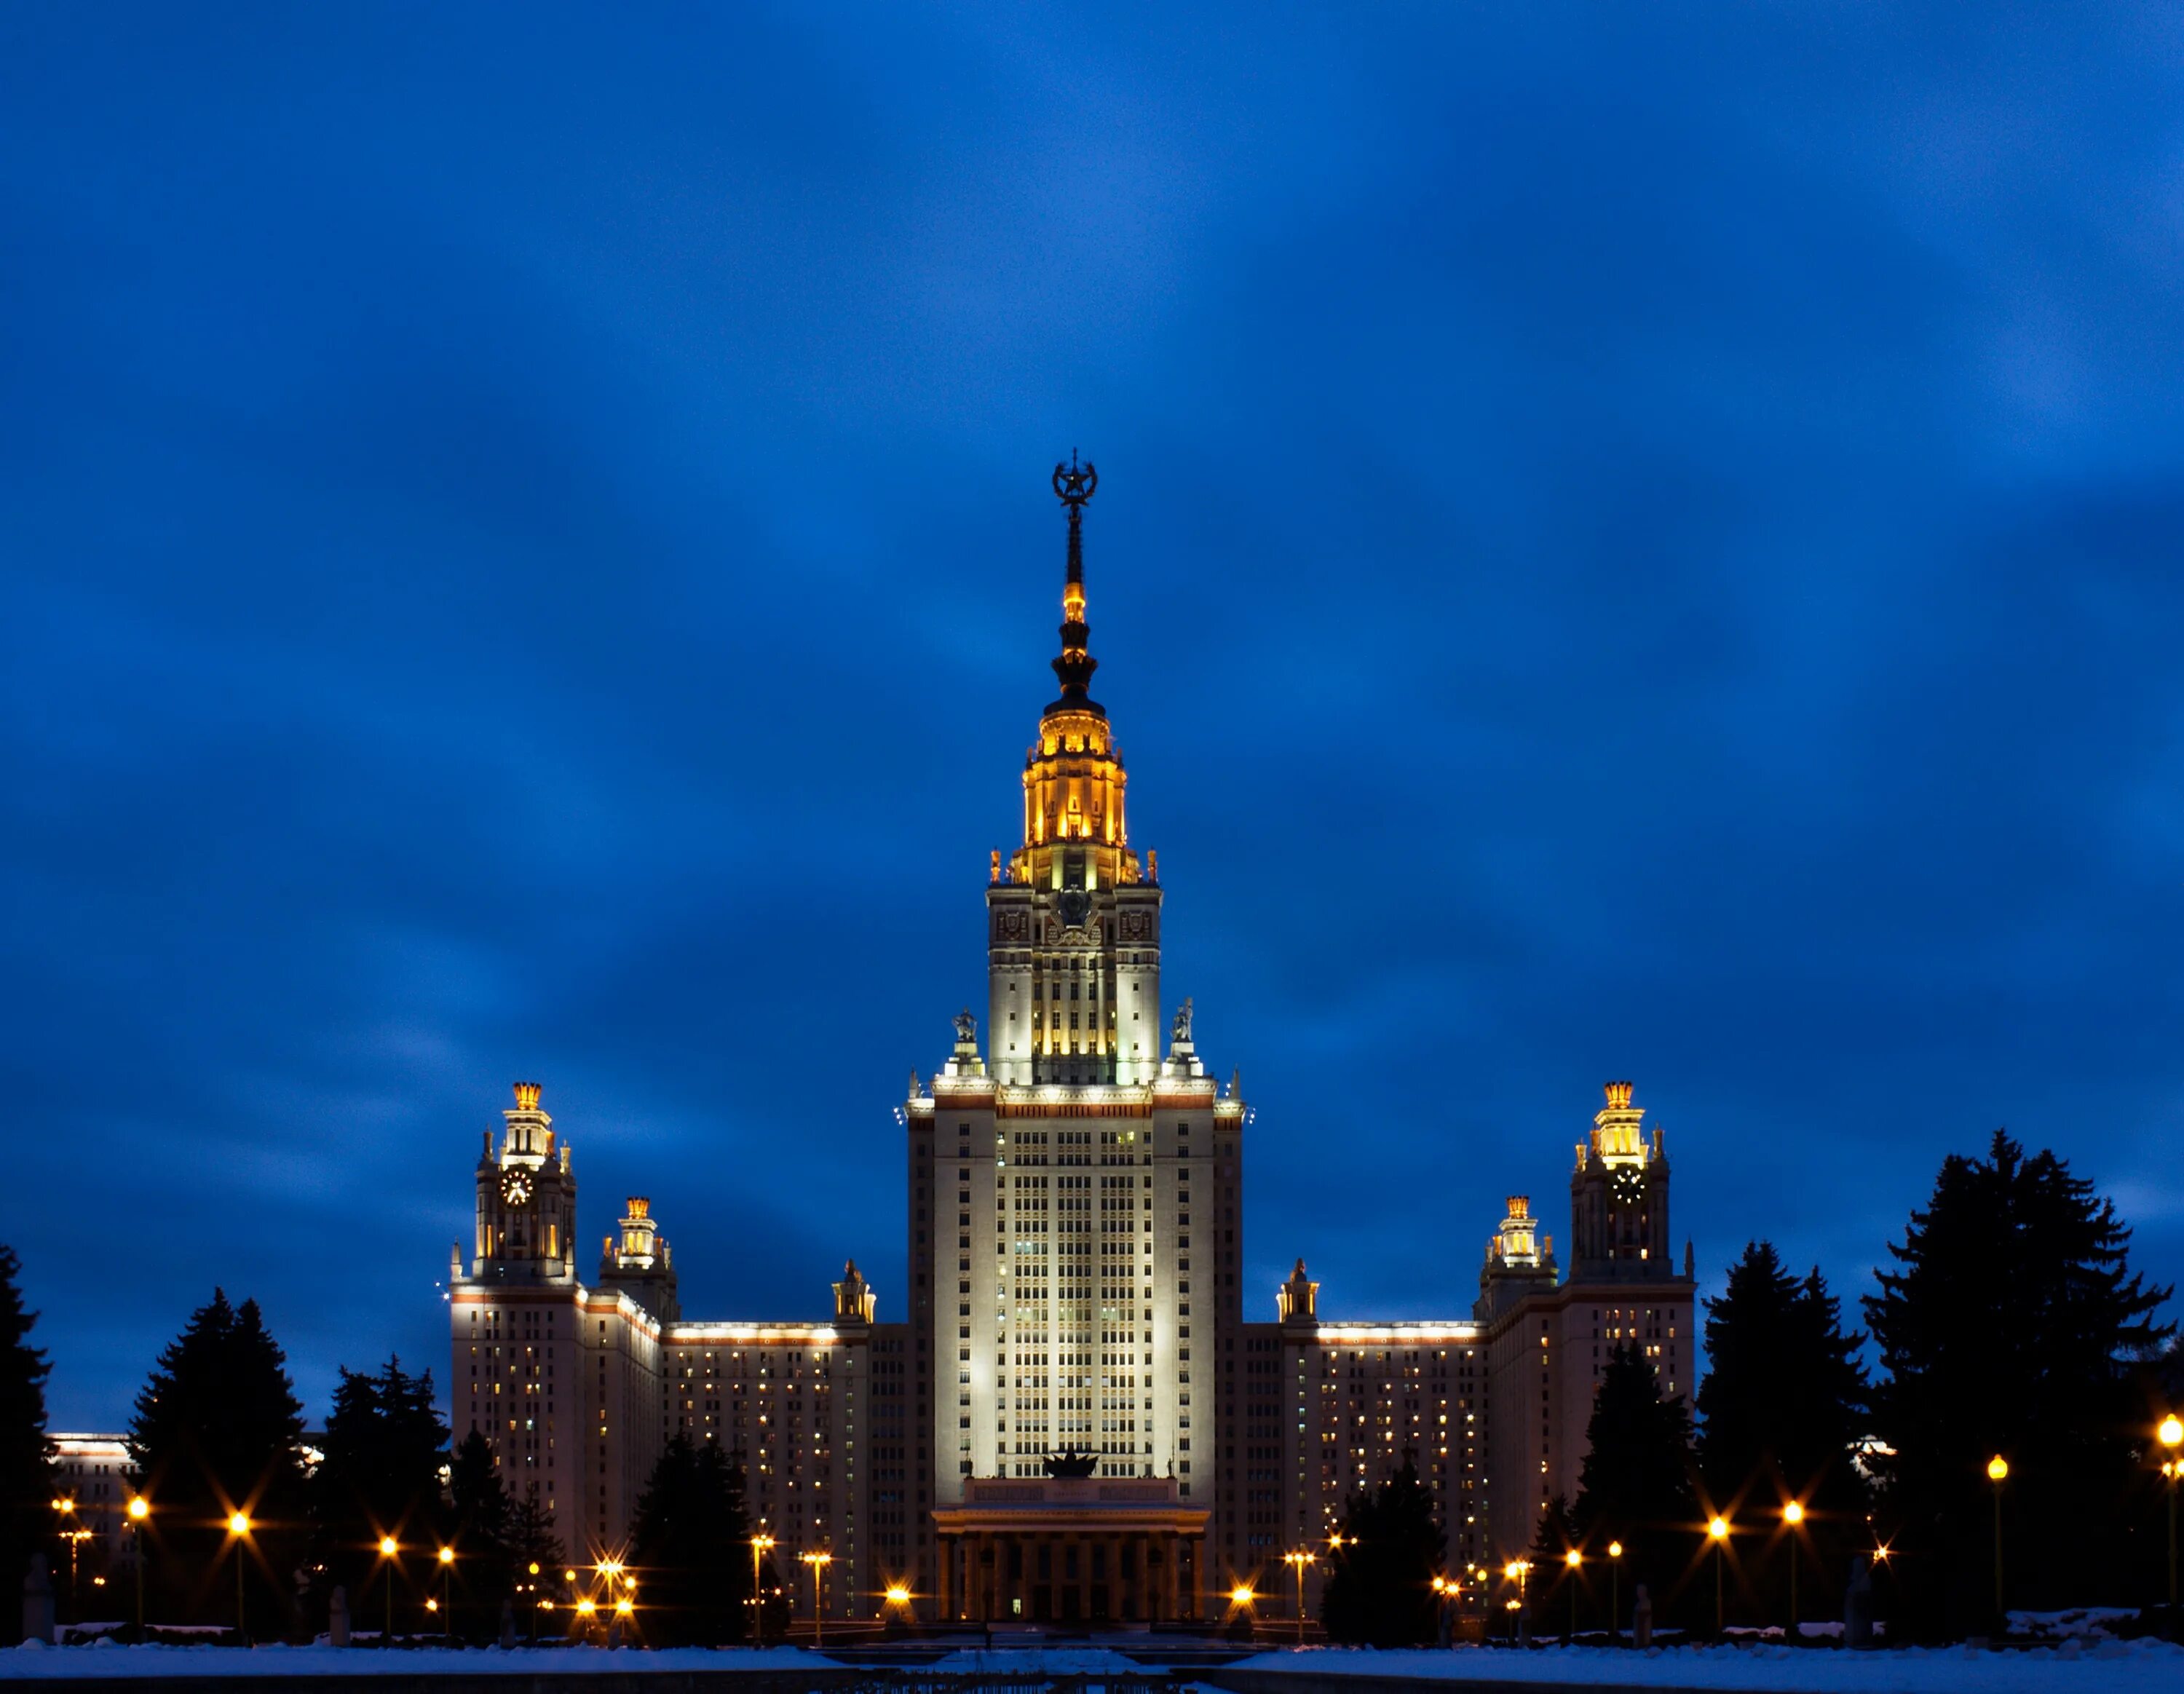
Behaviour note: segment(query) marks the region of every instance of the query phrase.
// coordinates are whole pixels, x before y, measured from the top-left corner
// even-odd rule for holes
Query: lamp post
[[[141,1644],[145,1637],[144,1607],[144,1552],[142,1536],[142,1527],[149,1514],[148,1500],[138,1494],[127,1502],[126,1511],[131,1538],[132,1562],[135,1567],[136,1609],[136,1641]]]
[[[57,1535],[69,1543],[70,1566],[69,1596],[70,1610],[80,1622],[80,1611],[76,1599],[79,1537],[73,1526],[77,1509],[76,1501],[71,1496],[56,1496],[50,1504],[57,1515]]]
[[[1607,1550],[1611,1568],[1611,1589],[1610,1629],[1611,1644],[1620,1644],[1619,1600],[1619,1565],[1624,1549],[1619,1540],[1611,1540]]]
[[[1564,1561],[1568,1574],[1567,1578],[1570,1594],[1568,1635],[1573,1641],[1577,1630],[1579,1574],[1583,1562],[1580,1549],[1574,1546],[1566,1551]]]
[[[1717,1636],[1724,1632],[1725,1619],[1723,1580],[1724,1552],[1730,1533],[1730,1525],[1725,1518],[1718,1514],[1709,1518],[1708,1533],[1713,1549],[1717,1582]]]
[[[2184,1462],[2180,1462],[2179,1447],[2184,1441],[2184,1422],[2173,1413],[2164,1418],[2157,1428],[2157,1435],[2170,1454],[2162,1468],[2167,1482],[2168,1502],[2168,1602],[2173,1612],[2178,1602],[2178,1480],[2184,1474]]]
[[[823,1550],[801,1554],[800,1559],[811,1568],[814,1588],[814,1650],[823,1648],[823,1573],[832,1558],[831,1552]]]
[[[394,1562],[399,1549],[396,1540],[392,1535],[383,1535],[378,1543],[378,1552],[384,1569],[385,1611],[386,1622],[382,1644],[382,1648],[391,1648],[393,1640],[393,1592]]]
[[[451,1584],[452,1569],[455,1556],[453,1547],[443,1545],[438,1548],[437,1561],[442,1569],[443,1585],[441,1611],[443,1614],[443,1643],[449,1647],[453,1647]]]
[[[1300,1648],[1303,1643],[1305,1625],[1304,1599],[1305,1569],[1314,1562],[1314,1555],[1307,1550],[1297,1550],[1284,1554],[1284,1562],[1290,1565],[1295,1574],[1296,1598],[1296,1641]]]
[[[1789,1532],[1790,1549],[1789,1631],[1793,1644],[1798,1635],[1797,1583],[1801,1531],[1806,1513],[1801,1502],[1792,1497],[1784,1507],[1783,1518]]]
[[[235,1544],[238,1635],[243,1646],[249,1645],[245,1613],[245,1546],[252,1523],[246,1513],[239,1510],[230,1514],[226,1527]]]
[[[2005,1633],[2007,1630],[2004,1595],[2002,1508],[2003,1486],[2009,1474],[2010,1466],[2003,1457],[1997,1453],[1989,1460],[1986,1468],[1993,1490],[1994,1601],[1997,1619],[2002,1619]]]
[[[530,1638],[532,1645],[536,1645],[538,1629],[538,1613],[542,1605],[549,1603],[538,1600],[537,1593],[541,1569],[538,1562],[534,1560],[528,1563],[528,1574],[531,1579],[527,1588],[532,1597],[531,1605],[527,1608],[530,1612]]]
[[[1520,1593],[1516,1605],[1517,1617],[1517,1630],[1519,1639],[1529,1639],[1529,1561],[1520,1559],[1512,1562],[1505,1567],[1504,1574],[1506,1580],[1516,1581]]]
[[[763,1598],[760,1585],[762,1557],[776,1546],[776,1539],[764,1533],[750,1537],[753,1577],[753,1617],[752,1638],[754,1646],[762,1645],[763,1621]]]

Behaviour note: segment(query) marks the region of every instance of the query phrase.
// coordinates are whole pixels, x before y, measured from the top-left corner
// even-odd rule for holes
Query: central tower
[[[1106,712],[1088,692],[1098,661],[1089,655],[1083,555],[1083,510],[1097,488],[1096,469],[1073,460],[1053,472],[1052,485],[1067,515],[1067,545],[1060,655],[1051,662],[1061,691],[1045,708],[1023,769],[1022,842],[1005,861],[998,850],[991,855],[989,892],[989,999],[988,1020],[994,1075],[1000,1084],[1147,1084],[1157,1070],[1160,1023],[1160,889],[1128,843],[1126,808],[1127,774]]]
[[[1124,767],[1106,710],[1093,697],[1082,529],[1098,473],[1073,459],[1051,474],[1068,538],[1055,699],[1045,706],[1022,770],[1022,840],[989,855],[986,894],[989,983],[984,1043],[970,1012],[958,1016],[952,1052],[928,1084],[914,1073],[902,1117],[908,1134],[909,1262],[918,1418],[930,1436],[931,1480],[942,1591],[959,1608],[1011,1580],[1028,1585],[1034,1609],[1048,1577],[1038,1560],[1060,1559],[1052,1583],[1103,1579],[1071,1568],[1078,1531],[1049,1523],[1050,1548],[994,1552],[968,1526],[991,1487],[1072,1479],[1170,1513],[1145,1564],[1116,1549],[1112,1593],[1158,1578],[1163,1599],[1138,1617],[1194,1613],[1206,1543],[1234,1509],[1220,1431],[1229,1424],[1240,1312],[1240,1173],[1247,1112],[1234,1083],[1225,1092],[1196,1054],[1190,1002],[1167,1015],[1161,992],[1161,893],[1155,858],[1129,844]]]

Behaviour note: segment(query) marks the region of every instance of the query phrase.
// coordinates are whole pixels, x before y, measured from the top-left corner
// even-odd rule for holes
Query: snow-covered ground
[[[1639,1652],[1625,1648],[1544,1647],[1528,1652],[1483,1648],[1373,1652],[1335,1648],[1308,1648],[1254,1655],[1229,1669],[1504,1683],[1585,1684],[1643,1688],[1729,1690],[1746,1694],[2158,1694],[2184,1691],[2184,1647],[2157,1641],[2110,1641],[2086,1647],[2075,1641],[2059,1647],[1984,1652],[1962,1647],[1846,1652],[1776,1646],[1680,1647]]]
[[[56,1648],[34,1644],[0,1652],[0,1681],[119,1677],[172,1676],[183,1679],[311,1675],[368,1677],[387,1673],[406,1675],[627,1673],[637,1670],[833,1669],[833,1662],[801,1648],[784,1647],[612,1652],[595,1647],[459,1650],[421,1647],[387,1653],[366,1649],[268,1645],[254,1648],[125,1646],[109,1641],[89,1647]]]
[[[1109,1674],[1138,1677],[1146,1674],[1146,1667],[1122,1653],[1096,1647],[1075,1647],[1049,1649],[1007,1647],[965,1650],[945,1655],[929,1668],[943,1674],[983,1675],[1014,1680],[1047,1676]]]

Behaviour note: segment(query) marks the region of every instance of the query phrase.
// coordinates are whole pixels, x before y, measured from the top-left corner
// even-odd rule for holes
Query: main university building
[[[1668,1394],[1689,1394],[1695,1357],[1689,1248],[1678,1268],[1669,1239],[1668,1157],[1625,1083],[1613,1083],[1575,1153],[1567,1267],[1522,1196],[1489,1240],[1470,1317],[1397,1323],[1329,1318],[1301,1262],[1279,1288],[1246,1285],[1242,1171],[1253,1117],[1234,1080],[1223,1087],[1195,1047],[1190,1004],[1164,1012],[1160,975],[1165,900],[1155,855],[1130,847],[1123,762],[1106,710],[1092,699],[1080,532],[1095,473],[1072,465],[1054,476],[1068,523],[1058,697],[1045,707],[1023,769],[1022,844],[992,858],[985,897],[989,989],[984,1026],[959,1016],[952,1052],[901,1104],[908,1273],[905,1319],[881,1321],[879,1297],[850,1263],[821,1321],[711,1321],[683,1315],[670,1248],[645,1199],[631,1199],[592,1281],[581,1277],[573,1151],[526,1083],[476,1167],[476,1240],[452,1265],[453,1428],[484,1433],[512,1490],[539,1496],[573,1554],[616,1550],[662,1446],[678,1433],[729,1451],[783,1574],[802,1553],[826,1550],[828,1615],[872,1617],[886,1585],[907,1584],[926,1618],[1157,1620],[1217,1615],[1231,1585],[1274,1577],[1283,1552],[1323,1547],[1349,1494],[1412,1464],[1436,1501],[1453,1568],[1497,1564],[1525,1547],[1548,1498],[1574,1494],[1596,1384],[1608,1348],[1642,1346]]]

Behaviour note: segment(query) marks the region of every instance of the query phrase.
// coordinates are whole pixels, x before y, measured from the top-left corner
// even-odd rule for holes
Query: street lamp
[[[831,1552],[822,1550],[800,1555],[800,1560],[811,1568],[814,1588],[814,1650],[821,1650],[823,1647],[823,1571],[832,1560]]]
[[[437,1559],[443,1573],[443,1589],[441,1610],[443,1613],[443,1639],[446,1646],[453,1647],[451,1584],[452,1567],[455,1558],[454,1548],[443,1545],[437,1550]]]
[[[70,1569],[69,1592],[70,1611],[81,1617],[76,1598],[80,1532],[71,1529],[57,1526],[57,1535],[70,1544]],[[56,1496],[51,1502],[53,1510],[63,1523],[75,1518],[78,1504],[72,1496]]]
[[[1611,1540],[1607,1550],[1611,1568],[1611,1601],[1610,1630],[1611,1644],[1620,1643],[1619,1602],[1619,1568],[1624,1548],[1619,1540]]]
[[[144,1552],[142,1538],[142,1527],[150,1513],[148,1500],[138,1494],[129,1500],[125,1507],[131,1536],[132,1562],[135,1567],[136,1604],[136,1639],[141,1644],[144,1639]]]
[[[898,1581],[889,1584],[883,1591],[883,1602],[898,1622],[907,1620],[913,1594],[908,1584]]]
[[[1805,1509],[1800,1501],[1793,1498],[1784,1506],[1783,1517],[1789,1531],[1790,1545],[1790,1559],[1789,1633],[1794,1643],[1798,1633],[1797,1582],[1801,1530],[1806,1516]]]
[[[226,1527],[235,1543],[237,1580],[237,1622],[238,1635],[244,1646],[249,1644],[245,1619],[244,1556],[246,1541],[253,1524],[245,1512],[238,1510],[231,1513]]]
[[[760,1534],[750,1537],[753,1577],[753,1604],[752,1637],[754,1646],[762,1645],[763,1603],[760,1585],[760,1570],[763,1556],[777,1544],[772,1535]]]
[[[2004,1598],[2002,1508],[2003,1485],[2009,1474],[2010,1467],[2003,1457],[1997,1453],[1990,1459],[1986,1468],[1986,1474],[1993,1486],[1994,1582],[1996,1613],[2007,1629]]]
[[[1525,1639],[1529,1641],[1529,1561],[1519,1559],[1510,1563],[1504,1568],[1504,1579],[1518,1584],[1519,1597],[1512,1608],[1518,1615],[1514,1621]]]
[[[1303,1642],[1305,1624],[1304,1604],[1304,1583],[1306,1567],[1314,1563],[1314,1556],[1310,1551],[1298,1550],[1284,1554],[1284,1562],[1290,1565],[1295,1574],[1296,1593],[1296,1641],[1301,1647]]]
[[[1570,1595],[1570,1609],[1569,1635],[1573,1640],[1577,1630],[1578,1593],[1578,1575],[1583,1561],[1580,1549],[1574,1546],[1565,1552],[1564,1563],[1569,1574],[1568,1579]]]
[[[378,1552],[385,1570],[384,1577],[386,1622],[382,1644],[382,1648],[391,1648],[393,1639],[393,1597],[394,1562],[399,1550],[398,1544],[393,1535],[383,1535],[378,1541]]]
[[[1714,1550],[1717,1581],[1717,1636],[1724,1634],[1725,1618],[1724,1604],[1723,1571],[1724,1552],[1730,1534],[1730,1525],[1724,1518],[1716,1513],[1708,1522],[1708,1533]]]
[[[2184,1422],[2173,1413],[2164,1418],[2157,1428],[2158,1437],[2170,1455],[2161,1468],[2168,1485],[2168,1602],[2173,1612],[2178,1602],[2178,1561],[2177,1499],[2179,1478],[2184,1475],[2184,1461],[2180,1461],[2178,1449],[2184,1441]]]

